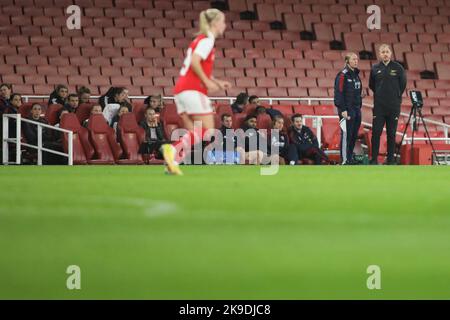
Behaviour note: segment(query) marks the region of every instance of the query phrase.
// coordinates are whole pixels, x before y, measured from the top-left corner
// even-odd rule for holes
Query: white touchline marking
[[[155,200],[140,198],[126,198],[122,199],[129,203],[136,206],[141,208],[144,212],[145,216],[152,218],[163,216],[176,213],[178,209],[177,205],[175,203],[167,201]]]

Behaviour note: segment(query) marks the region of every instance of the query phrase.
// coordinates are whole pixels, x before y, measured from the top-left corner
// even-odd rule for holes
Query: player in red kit
[[[168,173],[176,175],[182,174],[177,162],[178,146],[191,147],[195,141],[202,141],[203,136],[206,131],[214,128],[214,112],[207,94],[213,92],[223,89],[228,89],[232,85],[228,82],[216,79],[212,75],[215,56],[214,42],[217,37],[222,36],[226,28],[225,15],[220,11],[216,9],[208,9],[200,13],[200,23],[199,21],[200,32],[188,48],[186,57],[174,90],[175,100],[178,114],[182,118],[184,126],[188,131],[180,140],[172,144],[166,144],[161,147]],[[201,128],[194,130],[194,122],[201,122]]]

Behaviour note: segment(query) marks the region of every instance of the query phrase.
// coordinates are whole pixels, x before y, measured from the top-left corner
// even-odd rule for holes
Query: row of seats
[[[144,164],[142,156],[139,152],[140,145],[145,139],[145,132],[137,123],[134,114],[130,113],[122,116],[119,122],[119,136],[120,144],[116,140],[116,135],[113,129],[107,123],[102,115],[90,115],[87,129],[81,126],[75,114],[63,114],[60,125],[61,128],[73,131],[73,164]],[[63,134],[63,150],[68,153],[68,134]],[[156,163],[161,164],[163,161],[153,159],[151,163]]]
[[[137,125],[142,116],[142,104],[134,104],[133,112],[123,115],[119,121],[119,144],[116,140],[116,136],[113,129],[109,127],[102,115],[89,115],[90,105],[81,105],[75,114],[63,114],[59,127],[74,131],[74,164],[143,164],[142,156],[138,154],[139,146],[144,140],[144,130]],[[296,105],[275,105],[271,108],[281,111],[285,120],[285,129],[292,124],[290,118],[294,113],[301,113],[305,115],[321,115],[330,116],[335,115],[334,107],[324,105],[318,106]],[[340,139],[340,129],[336,118],[323,118],[321,130],[322,146],[325,150],[332,151],[333,156],[338,154]],[[160,118],[164,126],[166,136],[170,138],[174,129],[182,128],[182,123],[176,113],[176,107],[172,104],[167,104],[161,113]],[[246,116],[255,111],[250,107],[245,109],[243,113],[233,115],[233,126],[236,130],[241,127]],[[216,107],[215,123],[216,121],[216,128],[220,128],[220,115],[231,112],[230,105],[220,104]],[[57,105],[51,105],[47,108],[46,117],[52,125],[57,121],[57,113],[61,106]],[[266,114],[257,116],[257,126],[261,129],[271,129],[271,118]],[[428,125],[428,129],[432,138],[441,138],[445,135],[441,129],[433,125]],[[371,132],[362,126],[358,135],[369,145],[370,152],[370,136]],[[317,126],[313,119],[305,119],[306,123],[317,135]],[[425,129],[421,124],[416,137],[425,137]],[[383,140],[379,157],[385,155],[387,143]],[[406,119],[401,118],[398,131],[403,131],[406,125]],[[63,149],[67,152],[67,136],[63,136]],[[88,128],[82,127],[80,123],[89,118]],[[437,142],[437,147],[447,149],[449,147]],[[150,163],[162,163],[158,159],[151,158]],[[418,140],[416,144],[428,144],[426,140]],[[406,133],[411,134],[410,127]],[[398,143],[401,136],[397,136]],[[26,111],[21,108],[22,113]]]

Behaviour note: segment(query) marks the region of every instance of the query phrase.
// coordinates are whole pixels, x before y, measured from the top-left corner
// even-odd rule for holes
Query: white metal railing
[[[42,151],[66,157],[68,158],[68,165],[73,165],[73,132],[69,130],[63,129],[31,120],[22,118],[20,114],[4,114],[2,119],[3,123],[3,137],[2,142],[3,158],[2,160],[3,164],[21,164],[22,150],[22,146],[38,150],[37,151],[37,164],[42,165]],[[68,134],[68,153],[61,152],[44,147],[42,139],[43,128],[59,131]],[[25,122],[33,124],[37,126],[37,146],[22,142],[21,139],[21,134],[22,122]],[[16,119],[16,138],[9,138],[9,119]],[[16,162],[9,162],[9,143],[16,143]]]

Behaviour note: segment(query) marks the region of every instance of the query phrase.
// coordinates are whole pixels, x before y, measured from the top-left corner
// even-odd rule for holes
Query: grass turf
[[[79,299],[83,298],[190,299],[382,299],[450,298],[450,171],[448,167],[365,166],[353,167],[282,167],[276,176],[260,176],[258,166],[200,166],[184,167],[185,177],[164,176],[161,167],[89,166],[85,167],[0,167],[0,298],[48,298]],[[69,291],[66,287],[66,267],[77,264],[81,269],[81,290]],[[380,265],[382,290],[368,290],[366,285],[368,265]]]

